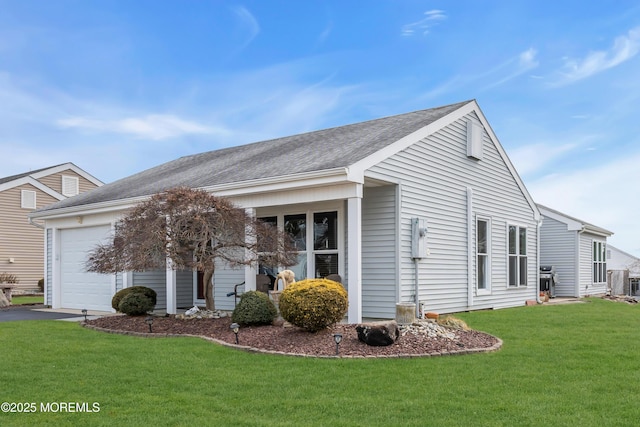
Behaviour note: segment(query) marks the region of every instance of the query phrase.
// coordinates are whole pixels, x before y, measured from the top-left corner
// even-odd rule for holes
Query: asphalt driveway
[[[22,305],[18,306],[13,306],[0,309],[0,322],[30,320],[45,320],[68,319],[72,319],[81,320],[84,316],[81,314],[65,313],[50,311],[40,311],[45,307],[41,305]]]

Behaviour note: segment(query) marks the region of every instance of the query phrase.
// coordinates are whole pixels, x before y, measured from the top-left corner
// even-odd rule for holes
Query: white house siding
[[[155,271],[137,272],[132,272],[132,278],[133,285],[138,286],[144,286],[153,289],[157,294],[157,301],[155,309],[162,310],[166,309],[166,270],[153,270]]]
[[[362,295],[363,317],[376,318],[394,318],[395,312],[397,278],[396,209],[396,186],[391,185],[380,187],[365,187],[362,208]]]
[[[534,211],[486,131],[483,132],[483,159],[479,161],[468,159],[466,147],[466,119],[475,119],[473,114],[457,121],[371,168],[368,173],[378,178],[401,183],[400,274],[401,280],[400,303],[414,300],[414,264],[411,258],[411,217],[427,218],[427,244],[430,254],[419,262],[419,277],[420,299],[426,309],[443,313],[470,309],[499,308],[521,305],[525,299],[533,299],[537,290],[537,227]],[[468,306],[468,274],[467,187],[473,191],[473,215],[491,218],[491,293],[487,295],[474,295],[472,307]],[[507,256],[506,233],[508,224],[528,227],[528,287],[507,288]],[[475,283],[475,272],[471,275]]]
[[[552,218],[544,216],[541,230],[540,265],[552,265],[555,269],[558,276],[558,283],[556,286],[556,296],[563,297],[573,297],[577,296],[576,285],[577,276],[576,261],[576,251],[577,231],[571,231],[567,230],[567,224]]]

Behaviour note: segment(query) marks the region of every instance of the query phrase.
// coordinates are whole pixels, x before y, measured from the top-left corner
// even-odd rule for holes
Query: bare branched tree
[[[217,197],[206,191],[181,187],[157,194],[131,209],[115,226],[113,242],[99,245],[90,253],[86,265],[87,271],[102,273],[115,273],[129,271],[146,271],[166,267],[168,258],[172,269],[194,269],[204,273],[206,309],[214,309],[213,278],[217,262],[222,262],[231,267],[254,264],[260,255],[260,263],[271,268],[292,266],[297,263],[297,252],[290,236],[272,225],[254,218],[225,198]]]

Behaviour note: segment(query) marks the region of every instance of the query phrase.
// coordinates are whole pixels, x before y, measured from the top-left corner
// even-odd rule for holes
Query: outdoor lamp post
[[[336,344],[336,355],[339,355],[339,346],[342,340],[342,334],[338,333],[332,335]]]
[[[85,323],[87,320],[87,313],[88,313],[87,309],[82,309],[82,313],[84,316]]]
[[[153,316],[147,316],[145,320],[149,327],[149,332],[152,333]]]
[[[238,337],[239,328],[239,324],[237,323],[233,323],[230,325],[230,329],[234,332],[235,336],[235,343],[238,344],[239,344]]]

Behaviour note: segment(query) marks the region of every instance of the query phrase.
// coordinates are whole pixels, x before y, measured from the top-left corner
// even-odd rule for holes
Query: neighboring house
[[[44,259],[43,252],[44,232],[42,228],[38,228],[29,223],[28,213],[102,185],[102,182],[71,163],[66,163],[0,179],[0,273],[5,272],[17,276],[19,281],[16,290],[37,289],[39,280],[44,277]]]
[[[183,157],[37,211],[31,217],[46,223],[47,245],[46,303],[51,306],[109,310],[111,296],[120,288],[135,285],[152,286],[158,293],[158,308],[174,314],[178,308],[201,303],[197,273],[188,271],[127,272],[115,275],[88,274],[80,268],[89,250],[99,241],[110,238],[112,226],[126,209],[156,193],[177,186],[199,187],[228,198],[251,213],[288,230],[299,243],[299,265],[292,267],[298,279],[340,273],[349,295],[348,321],[358,322],[365,318],[395,318],[396,304],[419,301],[425,310],[448,312],[521,306],[538,295],[538,239],[539,211],[476,102],[467,102]],[[225,295],[244,280],[247,289],[255,289],[256,268],[232,269],[218,266],[215,276],[215,302],[218,309],[233,309],[234,299]]]
[[[640,278],[640,259],[636,257],[610,245],[607,245],[607,268],[608,278],[607,276],[608,285],[613,295],[621,295],[640,296],[639,284]]]
[[[555,296],[566,297],[580,297],[607,293],[607,238],[611,236],[612,232],[542,205],[538,204],[543,219],[541,230],[540,265],[548,265],[553,266],[558,276],[555,292]]]

